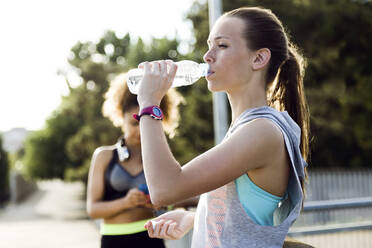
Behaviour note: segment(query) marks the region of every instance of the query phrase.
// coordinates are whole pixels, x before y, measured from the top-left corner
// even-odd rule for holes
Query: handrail
[[[354,207],[365,207],[372,206],[372,197],[362,197],[358,198],[354,198],[344,199],[332,200],[310,201],[305,201],[304,203],[304,207],[303,211],[328,210],[327,209],[349,208]]]
[[[372,221],[366,221],[364,222],[347,223],[337,224],[330,224],[321,226],[301,227],[296,227],[290,228],[288,235],[292,237],[295,236],[311,235],[318,234],[331,233],[343,231],[352,231],[359,230],[372,229]]]
[[[372,221],[363,221],[365,222],[344,223],[334,224],[330,224],[318,226],[300,227],[294,227],[290,228],[288,235],[293,236],[316,234],[337,232],[342,231],[349,231],[367,229],[372,229]],[[353,198],[332,200],[310,201],[305,201],[303,211],[305,212],[325,210],[338,209],[348,208],[363,207],[372,207],[372,197],[360,197],[358,198]]]

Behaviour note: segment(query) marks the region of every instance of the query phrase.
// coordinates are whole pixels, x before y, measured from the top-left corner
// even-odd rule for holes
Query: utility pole
[[[227,107],[227,98],[225,92],[214,92],[213,95],[213,106],[214,126],[214,130],[215,144],[220,143],[224,137],[226,133],[228,128]],[[208,0],[209,20],[209,26],[211,30],[217,19],[221,16],[222,12],[222,5],[221,0]]]

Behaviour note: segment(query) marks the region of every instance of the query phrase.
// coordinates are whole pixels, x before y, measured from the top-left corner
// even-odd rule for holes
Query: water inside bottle
[[[180,61],[182,62],[177,62],[178,68],[175,78],[172,84],[172,87],[176,87],[190,85],[196,81],[202,76],[206,76],[209,68],[209,64],[198,64],[192,61]],[[131,93],[136,94],[138,93],[139,85],[143,77],[143,69],[131,69],[130,74],[127,78],[127,84],[129,89]]]
[[[182,75],[178,75],[176,74],[175,78],[172,84],[172,88],[173,87],[185,86],[193,84],[193,83],[201,77],[193,75],[192,74]]]
[[[131,93],[136,94],[137,94],[139,86],[139,84],[143,77],[143,70],[141,69],[132,69],[130,77],[128,74],[127,79],[127,84],[129,89]]]

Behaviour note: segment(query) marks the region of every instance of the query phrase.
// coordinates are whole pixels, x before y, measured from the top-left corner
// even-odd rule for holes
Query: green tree
[[[108,77],[120,69],[117,61],[121,61],[119,51],[125,53],[128,45],[129,35],[119,39],[111,32],[107,32],[100,41],[96,44],[90,42],[84,43],[79,42],[71,49],[73,56],[69,62],[76,68],[82,79],[82,83],[76,87],[71,87],[68,81],[66,80],[70,88],[70,94],[62,98],[61,105],[56,109],[51,117],[46,121],[46,128],[32,134],[26,142],[25,155],[26,173],[34,179],[57,178],[67,179],[69,180],[76,179],[85,180],[89,165],[87,161],[96,147],[102,144],[107,144],[114,141],[112,136],[119,136],[119,130],[113,127],[110,122],[102,117],[101,112],[101,108],[103,101],[103,93],[107,90],[108,84]],[[113,48],[113,43],[125,45],[120,49]]]
[[[368,129],[372,119],[371,97],[372,99],[372,72],[369,68],[372,61],[371,55],[372,49],[372,5],[371,1],[343,0],[338,1],[320,0],[259,0],[232,0],[223,2],[223,10],[226,11],[245,6],[260,6],[271,9],[282,21],[288,30],[292,41],[302,49],[308,63],[307,71],[305,77],[305,86],[311,114],[312,144],[312,167],[351,167],[372,166],[372,132]],[[188,17],[193,23],[193,28],[196,39],[194,54],[201,54],[207,50],[206,40],[208,36],[208,15],[207,4],[196,2],[190,10]]]
[[[181,56],[177,51],[178,43],[177,39],[169,40],[164,38],[160,39],[154,39],[147,45],[140,39],[132,45],[128,34],[121,38],[117,37],[113,31],[107,31],[97,44],[92,42],[78,43],[71,49],[73,55],[69,62],[79,74],[83,82],[76,87],[72,87],[66,78],[66,81],[70,89],[69,95],[63,97],[61,105],[56,109],[51,117],[47,120],[45,129],[33,133],[26,142],[24,162],[25,162],[27,174],[35,179],[58,178],[69,180],[79,180],[86,181],[91,157],[95,148],[102,145],[113,144],[121,134],[121,130],[114,127],[101,113],[104,92],[108,89],[108,83],[115,74],[123,72],[132,67],[136,67],[139,62],[146,60],[177,58]]]
[[[372,150],[371,133],[368,127],[372,117],[371,94],[371,83],[372,72],[368,69],[371,63],[372,25],[372,2],[344,0],[337,1],[319,0],[259,0],[222,1],[224,11],[243,6],[262,6],[271,9],[282,20],[289,32],[292,41],[300,47],[307,58],[308,66],[305,78],[305,86],[311,111],[312,135],[312,167],[325,167],[336,166],[351,167],[370,166]],[[122,132],[100,114],[103,101],[103,93],[107,90],[108,84],[115,74],[126,71],[141,62],[168,58],[176,61],[189,59],[201,62],[203,54],[208,50],[206,42],[209,31],[207,3],[194,2],[187,17],[193,24],[193,31],[196,39],[193,51],[185,55],[178,52],[179,43],[177,39],[153,39],[147,44],[140,38],[134,42],[128,34],[120,38],[112,31],[107,31],[98,42],[78,42],[71,49],[73,56],[68,62],[75,68],[82,80],[81,84],[73,88],[67,80],[70,90],[70,95],[63,97],[61,104],[47,121],[45,129],[36,132],[26,141],[25,156],[26,171],[34,178],[51,178],[55,177],[81,180],[85,181],[92,152],[96,147],[114,143]],[[181,106],[181,123],[177,136],[169,142],[176,157],[182,164],[214,145],[213,133],[212,94],[208,91],[206,81],[202,79],[191,87],[181,87],[177,89],[185,98],[185,105]]]

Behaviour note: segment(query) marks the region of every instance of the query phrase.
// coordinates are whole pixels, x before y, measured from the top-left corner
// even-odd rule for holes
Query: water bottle
[[[147,184],[140,184],[138,187],[138,189],[144,193],[148,201],[148,202],[152,202],[151,201],[149,193],[149,190]]]
[[[177,67],[177,71],[173,82],[171,87],[176,87],[190,85],[194,83],[203,76],[207,76],[209,65],[205,63],[201,63],[199,64],[193,61],[188,60],[184,60],[176,63]],[[127,84],[129,89],[132,94],[137,94],[139,89],[139,85],[143,77],[144,71],[138,68],[139,69],[131,69],[127,74]]]
[[[149,192],[147,184],[140,184],[138,187],[138,189],[147,195],[149,194]]]

